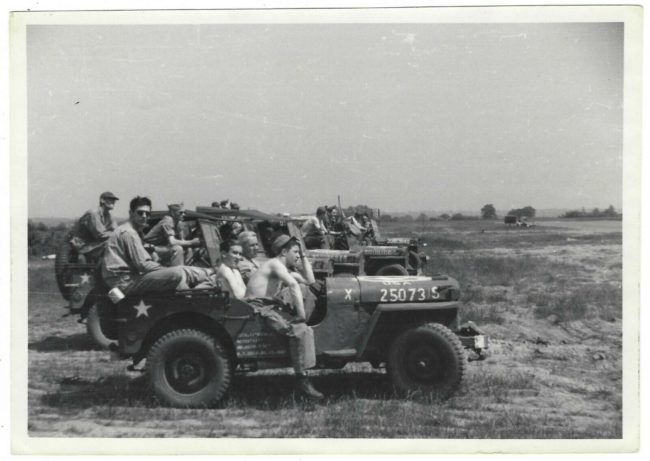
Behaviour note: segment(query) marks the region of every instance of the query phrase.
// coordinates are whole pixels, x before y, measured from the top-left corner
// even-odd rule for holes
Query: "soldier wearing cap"
[[[155,225],[148,232],[143,239],[145,243],[154,245],[155,251],[163,265],[168,266],[179,266],[184,264],[184,248],[199,245],[201,241],[197,238],[190,240],[183,239],[183,232],[182,223],[184,219],[185,209],[183,203],[168,205],[169,214],[165,216]]]
[[[101,194],[99,200],[99,208],[86,211],[77,222],[72,232],[71,239],[71,243],[76,249],[79,254],[79,258],[80,262],[91,262],[97,260],[102,254],[104,250],[106,242],[118,226],[111,213],[116,201],[120,199],[112,193],[107,191]]]
[[[313,330],[306,323],[310,312],[306,310],[300,285],[290,271],[299,270],[306,283],[311,284],[315,283],[313,272],[309,261],[304,256],[301,244],[296,238],[281,234],[272,241],[272,250],[276,257],[267,261],[256,271],[252,275],[247,286],[246,297],[269,326],[277,332],[288,337],[291,360],[297,380],[298,390],[307,397],[320,400],[324,396],[312,386],[306,374],[306,369],[314,367],[316,362]],[[282,309],[287,307],[280,297],[283,286],[289,290],[291,301],[290,306],[294,312],[289,313]]]

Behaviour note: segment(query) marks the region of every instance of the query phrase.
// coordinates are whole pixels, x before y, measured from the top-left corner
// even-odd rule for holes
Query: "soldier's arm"
[[[300,255],[302,264],[301,273],[305,280],[305,284],[310,285],[315,282],[315,278],[311,264],[307,257],[305,255],[305,249],[301,240],[300,245]]]
[[[247,284],[253,272],[253,266],[250,262],[246,260],[241,260],[238,265],[238,269],[240,273],[245,284]]]
[[[151,257],[144,247],[140,239],[127,232],[121,236],[125,244],[127,252],[133,265],[139,273],[144,274],[158,269],[162,267],[159,263],[153,261]]]
[[[246,287],[243,291],[235,279],[235,275],[233,274],[232,270],[228,270],[223,263],[219,268],[219,276],[226,280],[230,289],[230,293],[237,299],[243,299],[246,294]]]
[[[188,247],[195,246],[200,244],[200,239],[197,237],[191,240],[186,240],[174,238],[176,237],[172,235],[171,234],[168,238],[168,243],[171,245],[178,245],[184,247]]]
[[[112,230],[107,230],[106,226],[101,222],[100,218],[97,213],[91,213],[87,222],[87,227],[92,236],[97,240],[106,240],[112,235]]]
[[[273,260],[272,267],[273,274],[281,280],[290,290],[293,307],[296,309],[296,320],[300,322],[306,322],[306,317],[302,295],[299,284],[291,275],[285,266],[277,260]]]

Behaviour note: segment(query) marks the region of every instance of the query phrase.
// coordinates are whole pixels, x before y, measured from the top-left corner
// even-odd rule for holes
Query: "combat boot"
[[[297,387],[299,392],[304,396],[314,400],[322,400],[324,397],[324,395],[315,389],[306,375],[297,375]]]

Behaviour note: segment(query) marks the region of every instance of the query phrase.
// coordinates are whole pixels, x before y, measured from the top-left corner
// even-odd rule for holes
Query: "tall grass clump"
[[[505,320],[504,314],[505,310],[500,304],[476,304],[472,302],[462,304],[461,319],[471,320],[482,325],[490,323],[497,324],[503,324]]]
[[[534,313],[539,318],[545,318],[551,315],[556,315],[559,321],[568,321],[582,319],[588,317],[595,317],[610,321],[621,317],[622,305],[622,290],[620,286],[608,283],[596,284],[591,283],[567,288],[571,291],[561,293],[547,292],[532,292],[527,295],[527,301],[535,306]]]
[[[491,286],[515,286],[521,279],[541,279],[548,278],[548,272],[560,273],[571,275],[576,274],[580,268],[572,265],[552,262],[547,259],[530,255],[512,256],[496,256],[465,254],[451,254],[443,252],[437,252],[432,255],[428,267],[429,273],[444,273],[458,280],[462,286],[476,285]]]

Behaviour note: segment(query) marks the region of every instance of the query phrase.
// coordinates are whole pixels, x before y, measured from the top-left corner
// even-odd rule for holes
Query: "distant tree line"
[[[28,257],[38,257],[55,253],[58,246],[64,239],[69,230],[69,226],[63,223],[60,223],[54,226],[48,226],[41,222],[36,222],[28,220],[27,232],[28,248]]]
[[[560,216],[562,218],[616,218],[621,216],[621,214],[617,213],[613,205],[611,205],[607,208],[601,211],[599,208],[595,208],[590,211],[586,211],[584,208],[581,210],[572,210],[567,212]]]

